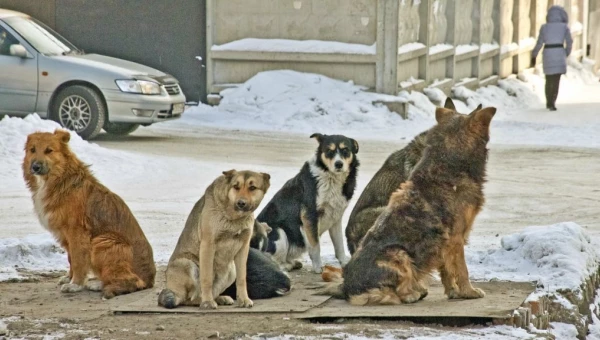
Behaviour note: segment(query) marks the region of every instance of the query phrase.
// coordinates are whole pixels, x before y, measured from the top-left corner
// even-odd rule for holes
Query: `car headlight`
[[[116,84],[122,92],[141,94],[154,95],[161,94],[161,89],[159,84],[151,81],[137,80],[116,80]]]

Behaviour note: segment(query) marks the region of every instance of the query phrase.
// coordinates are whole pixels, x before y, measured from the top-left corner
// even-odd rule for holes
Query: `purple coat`
[[[562,6],[552,6],[548,11],[546,19],[547,23],[541,26],[537,42],[532,52],[532,58],[536,58],[543,45],[550,44],[558,44],[562,45],[566,42],[566,48],[544,48],[543,53],[543,70],[546,75],[561,74],[565,74],[567,70],[566,63],[566,58],[571,54],[573,40],[568,25],[568,15]]]

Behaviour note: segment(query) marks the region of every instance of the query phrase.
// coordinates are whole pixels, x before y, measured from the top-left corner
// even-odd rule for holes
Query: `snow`
[[[379,330],[377,336],[358,335],[350,334],[341,331],[326,335],[320,335],[319,338],[343,339],[354,340],[381,339],[387,340],[391,339],[432,340],[464,340],[476,339],[497,340],[520,339],[533,339],[535,336],[523,329],[506,326],[493,326],[482,328],[456,328],[452,330],[444,330],[427,327],[412,327],[389,330]],[[264,339],[268,340],[283,339],[289,340],[296,339],[315,339],[311,336],[291,335],[277,335],[275,337],[263,334],[251,338],[254,339]],[[365,325],[365,329],[376,330],[381,328],[377,325],[370,325],[371,327]]]
[[[201,105],[189,108],[180,120],[160,124],[160,129],[188,129],[192,126],[268,131],[277,131],[302,134],[311,134],[326,127],[330,133],[341,133],[362,139],[397,140],[401,138],[409,139],[434,124],[434,107],[422,93],[402,91],[396,96],[386,96],[365,91],[364,87],[318,75],[285,70],[261,72],[239,87],[225,90],[221,93],[223,97],[219,106]],[[585,71],[570,66],[568,74],[561,82],[561,90],[557,104],[560,110],[551,114],[545,110],[543,101],[544,79],[542,75],[529,75],[526,82],[515,79],[500,80],[498,86],[489,86],[472,91],[464,87],[455,88],[454,95],[457,106],[461,112],[469,112],[479,104],[496,107],[498,111],[492,124],[491,144],[550,145],[600,147],[600,136],[595,132],[600,128],[600,124],[592,104],[600,103],[600,87],[596,78],[592,77],[584,82]],[[412,100],[421,96],[427,100],[409,104],[408,120],[404,120],[397,114],[388,110],[385,106],[372,103],[381,100]],[[577,110],[577,116],[565,121],[561,104]],[[414,77],[400,83],[402,87],[408,87],[420,81]]]
[[[518,44],[513,42],[513,43],[508,44],[504,45],[501,46],[501,54],[503,54],[514,51],[519,49],[519,45]]]
[[[571,33],[574,34],[580,33],[583,29],[583,25],[581,22],[577,21],[576,21],[574,22],[573,22],[570,29],[571,29]]]
[[[519,41],[519,47],[531,47],[535,45],[536,43],[536,39],[533,37],[527,37],[529,38],[525,38]]]
[[[60,271],[67,270],[67,258],[65,252],[48,234],[26,236],[20,239],[16,238],[6,238],[0,239],[0,282],[12,279],[19,279],[23,277],[17,270],[22,268],[31,271],[41,272]]]
[[[480,53],[486,53],[499,48],[499,46],[498,44],[494,42],[495,43],[485,43],[480,46]]]
[[[597,340],[600,339],[600,319],[598,316],[600,313],[600,289],[595,291],[595,297],[596,295],[594,302],[590,306],[590,310],[592,319],[592,323],[589,325],[588,330],[589,334],[588,335],[588,339],[592,340],[593,339]]]
[[[551,322],[550,325],[551,329],[551,333],[558,339],[565,340],[577,340],[577,334],[578,336],[577,330],[575,326],[571,324],[562,323],[558,322]],[[587,338],[591,340],[595,338],[593,338]]]
[[[412,42],[403,45],[398,48],[398,54],[403,54],[407,53],[424,48],[427,46],[423,44],[418,42]]]
[[[577,291],[583,281],[593,273],[598,268],[598,256],[590,238],[580,226],[573,222],[565,222],[547,226],[531,226],[518,233],[505,236],[501,238],[501,248],[482,251],[469,251],[466,255],[471,277],[478,280],[524,281],[536,281],[539,292],[550,293],[566,289]]]
[[[318,54],[331,53],[373,55],[376,53],[376,44],[369,45],[345,43],[334,41],[308,40],[269,39],[246,38],[219,45],[213,45],[211,51],[242,51],[265,52],[311,53],[320,53]]]
[[[400,82],[400,87],[403,88],[407,88],[412,86],[413,85],[418,84],[424,81],[425,80],[419,79],[417,79],[411,76],[409,79]]]
[[[436,54],[441,53],[454,48],[454,46],[449,44],[445,44],[441,43],[443,44],[438,44],[431,47],[430,47],[429,51],[429,55],[433,55]]]
[[[455,54],[458,55],[466,54],[467,53],[478,50],[480,46],[476,45],[467,44],[465,45],[459,45],[456,47],[456,51]]]

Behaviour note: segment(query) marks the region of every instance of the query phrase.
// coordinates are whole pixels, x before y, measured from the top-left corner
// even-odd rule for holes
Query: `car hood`
[[[86,54],[82,55],[76,55],[56,56],[53,58],[61,59],[68,62],[76,64],[106,71],[112,73],[118,74],[123,77],[140,79],[149,78],[164,83],[173,83],[177,82],[174,78],[167,74],[158,70],[141,64],[117,58],[96,54]]]

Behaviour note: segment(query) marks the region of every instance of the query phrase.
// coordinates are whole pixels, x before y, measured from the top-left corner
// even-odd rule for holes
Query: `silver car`
[[[0,9],[0,114],[19,116],[36,113],[41,117],[54,120],[64,127],[75,131],[83,138],[92,139],[103,129],[108,133],[122,135],[130,133],[140,125],[146,125],[178,118],[184,113],[186,100],[175,78],[155,69],[136,63],[96,54],[86,54],[41,22],[23,13]]]

